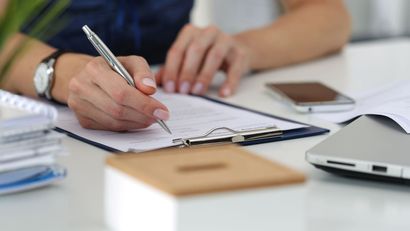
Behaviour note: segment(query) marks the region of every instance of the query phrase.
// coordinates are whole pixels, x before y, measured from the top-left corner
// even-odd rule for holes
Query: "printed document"
[[[144,151],[167,147],[174,146],[173,139],[186,138],[202,136],[211,129],[221,127],[227,127],[236,130],[244,130],[276,126],[282,130],[288,130],[306,127],[306,125],[291,122],[258,114],[253,112],[229,106],[200,97],[178,94],[167,94],[160,91],[153,96],[167,106],[170,111],[171,119],[165,122],[172,131],[172,135],[167,133],[156,123],[147,128],[125,132],[114,132],[85,129],[81,127],[74,114],[69,108],[65,107],[58,108],[59,115],[57,121],[56,126],[71,133],[91,141],[96,142],[121,151]]]
[[[361,115],[369,114],[370,115],[380,115],[388,117],[393,120],[403,128],[408,133],[410,133],[410,80],[404,80],[387,85],[371,91],[363,92],[359,94],[351,95],[356,101],[356,108],[350,111],[331,113],[317,113],[316,116],[322,119],[328,120],[332,122],[339,123],[345,122]]]

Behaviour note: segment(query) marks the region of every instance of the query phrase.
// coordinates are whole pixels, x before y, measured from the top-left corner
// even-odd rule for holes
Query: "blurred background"
[[[352,33],[351,42],[355,42],[374,39],[380,39],[404,36],[410,36],[410,1],[406,0],[345,0],[345,3],[351,15],[352,23]],[[271,22],[281,14],[281,8],[280,4],[273,0],[258,0],[254,1],[248,0],[196,0],[195,7],[191,17],[193,23],[197,25],[204,26],[211,24],[217,25],[224,31],[230,33],[236,33],[251,28],[262,26]]]

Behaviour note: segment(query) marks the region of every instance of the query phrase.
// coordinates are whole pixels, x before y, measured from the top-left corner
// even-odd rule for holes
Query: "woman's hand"
[[[165,64],[156,76],[158,81],[162,83],[166,92],[179,92],[185,94],[191,93],[198,95],[202,95],[206,93],[210,84],[218,70],[223,70],[226,74],[226,78],[219,90],[219,95],[225,97],[229,96],[234,93],[241,77],[249,71],[249,66],[250,56],[248,50],[231,36],[224,33],[214,26],[210,26],[206,28],[199,28],[189,24],[182,29],[173,45],[171,47],[167,55]]]
[[[157,119],[168,120],[169,116],[168,108],[150,96],[156,92],[156,84],[152,73],[145,59],[135,56],[128,56],[118,58],[134,79],[136,86],[129,86],[126,81],[110,68],[103,58],[99,57],[93,58],[85,65],[83,69],[76,73],[69,83],[68,89],[69,89],[67,101],[68,105],[75,113],[81,125],[85,128],[118,131],[122,131],[148,127]]]

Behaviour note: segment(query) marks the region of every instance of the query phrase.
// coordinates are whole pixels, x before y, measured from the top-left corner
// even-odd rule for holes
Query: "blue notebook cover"
[[[307,127],[295,129],[284,131],[282,136],[271,138],[250,141],[246,141],[239,144],[243,145],[251,145],[279,141],[294,139],[313,136],[324,134],[330,131],[327,129],[314,126],[308,124],[302,123],[272,115],[254,110],[235,105],[224,102],[214,99],[208,97],[198,96],[196,97],[201,97],[216,103],[222,104],[227,106],[236,108],[241,110],[248,111],[258,114],[294,123],[302,124],[307,126]],[[112,152],[121,152],[121,151],[103,144],[87,139],[78,135],[57,127],[55,130],[66,134],[71,137],[100,148]]]
[[[37,166],[0,173],[0,195],[14,193],[28,190],[45,186],[65,178],[66,174],[66,169],[58,165],[53,165],[51,166]]]

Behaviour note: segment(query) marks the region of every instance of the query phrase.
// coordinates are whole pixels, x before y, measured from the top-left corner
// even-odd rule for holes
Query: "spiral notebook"
[[[63,135],[53,131],[54,123],[57,118],[57,111],[53,107],[31,99],[0,90],[0,195],[10,193],[27,190],[44,186],[61,179],[65,176],[65,168],[55,164],[55,157],[60,154],[65,152],[61,142]]]
[[[0,143],[9,141],[17,137],[31,136],[36,132],[53,128],[53,125],[57,118],[57,112],[55,108],[46,104],[22,96],[16,95],[6,91],[0,90]]]

